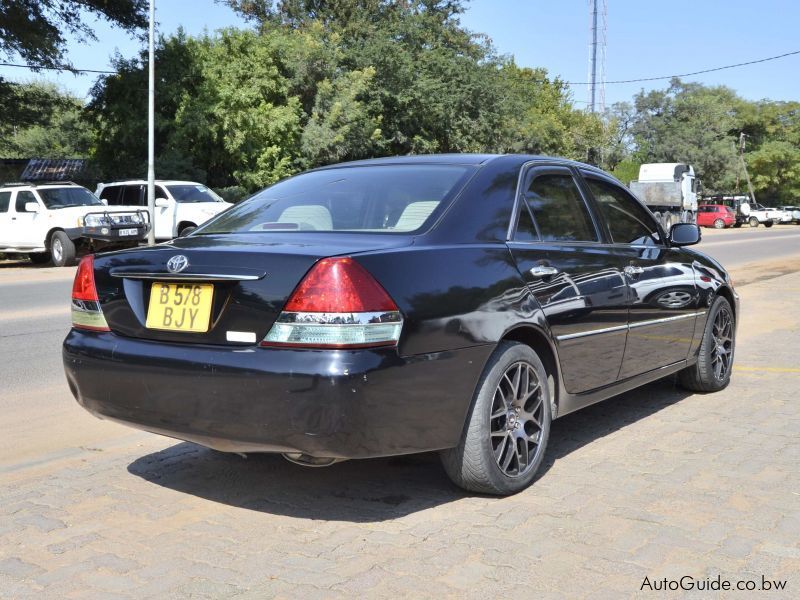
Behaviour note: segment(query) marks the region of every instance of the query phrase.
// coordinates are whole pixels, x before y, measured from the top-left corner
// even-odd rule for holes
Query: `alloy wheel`
[[[51,251],[54,261],[59,262],[62,260],[63,254],[63,247],[61,241],[58,239],[53,240]]]
[[[497,464],[505,475],[515,477],[525,475],[537,461],[538,455],[543,449],[541,444],[544,413],[544,391],[536,371],[531,365],[525,362],[516,362],[509,367],[502,376],[493,396],[490,418],[490,431],[492,451]]]
[[[713,347],[711,350],[711,364],[715,378],[719,381],[723,381],[728,374],[731,366],[733,354],[733,318],[728,308],[723,306],[716,315],[712,327],[712,335]]]

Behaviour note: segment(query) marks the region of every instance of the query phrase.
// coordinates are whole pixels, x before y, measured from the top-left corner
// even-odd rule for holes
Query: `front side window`
[[[11,192],[0,192],[0,213],[8,212],[9,204],[10,202]]]
[[[31,191],[18,191],[15,204],[15,211],[18,213],[23,213],[28,212],[25,207],[26,203],[30,202],[34,202],[38,204],[36,198]]]
[[[576,242],[598,241],[598,237],[587,207],[572,176],[566,173],[537,175],[533,180],[524,195],[524,199],[535,221],[541,241],[561,241]]]
[[[78,206],[89,206],[102,205],[99,199],[87,189],[80,187],[66,187],[64,188],[37,188],[40,196],[46,207],[51,210]]]
[[[101,200],[105,200],[109,206],[115,206],[120,204],[120,186],[107,186],[102,189],[99,196]]]
[[[644,245],[658,245],[659,241],[658,229],[654,219],[647,209],[623,190],[617,186],[607,182],[592,178],[587,178],[587,183],[600,208],[609,228],[613,243]]]
[[[275,184],[218,216],[200,229],[197,234],[235,233],[273,231],[348,231],[377,233],[410,232],[421,228],[432,220],[432,215],[441,204],[446,203],[458,192],[474,169],[458,165],[427,165],[362,166],[345,167],[308,172]]]

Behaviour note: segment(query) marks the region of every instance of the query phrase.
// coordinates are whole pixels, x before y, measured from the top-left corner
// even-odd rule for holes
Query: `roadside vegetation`
[[[458,20],[467,3],[461,0],[281,0],[226,0],[229,5],[246,17],[251,26],[195,37],[180,32],[159,39],[156,61],[156,145],[158,177],[200,180],[233,200],[303,169],[334,162],[394,154],[445,152],[526,152],[556,155],[592,162],[612,171],[626,183],[637,177],[639,163],[680,161],[693,163],[709,192],[745,189],[736,152],[740,131],[748,135],[745,157],[757,192],[766,201],[791,203],[800,193],[800,102],[744,101],[733,90],[673,80],[666,89],[637,94],[631,102],[614,105],[605,115],[590,114],[576,106],[565,83],[542,68],[519,67],[511,57],[501,55],[486,36],[465,30]],[[15,84],[0,81],[0,157],[85,157],[91,159],[91,174],[99,179],[141,177],[146,169],[147,62],[145,53],[138,57],[114,59],[116,74],[99,76],[86,104],[51,85],[39,83]],[[113,3],[121,26],[134,31],[142,25],[143,1],[119,0]],[[0,53],[17,52],[34,65],[63,59],[57,39],[48,54],[27,54],[6,42]]]

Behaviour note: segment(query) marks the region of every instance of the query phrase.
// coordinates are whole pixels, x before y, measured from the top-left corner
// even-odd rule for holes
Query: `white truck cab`
[[[80,253],[135,246],[145,238],[148,230],[147,215],[142,211],[109,208],[87,189],[71,182],[36,183],[23,182],[0,185],[0,252],[7,254],[25,254],[35,263],[45,263],[51,260],[55,266],[67,266],[73,264]]]
[[[167,240],[187,233],[231,206],[206,186],[196,182],[171,180],[156,180],[155,185],[155,238],[161,240]],[[96,195],[109,206],[143,210],[147,210],[147,180],[130,180],[97,185]]]
[[[630,183],[630,188],[648,207],[667,230],[674,224],[680,222],[695,223],[698,204],[697,195],[699,181],[696,176],[693,166],[685,163],[649,163],[640,165],[639,179]]]

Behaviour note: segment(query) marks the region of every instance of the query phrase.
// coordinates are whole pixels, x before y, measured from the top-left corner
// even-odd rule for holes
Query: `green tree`
[[[777,140],[771,140],[762,144],[757,150],[747,153],[746,160],[750,174],[759,202],[767,204],[796,204],[800,195],[800,147],[787,141]]]
[[[667,89],[637,94],[634,101],[636,116],[631,131],[636,147],[635,156],[642,162],[685,162],[694,165],[707,190],[726,191],[731,189],[736,178],[737,160],[733,147],[741,121],[738,116],[744,103],[731,89],[724,87],[709,87],[694,83],[686,83],[674,78]]]
[[[70,34],[81,41],[95,38],[92,30],[85,22],[87,16],[99,17],[128,31],[134,31],[146,25],[146,0],[4,0],[0,5],[0,57],[20,60],[38,71],[40,67],[52,67],[65,64],[66,35]],[[33,86],[20,86],[9,82],[0,77],[0,131],[30,126],[34,124],[48,122],[54,109],[53,96],[49,91]]]
[[[4,122],[0,136],[0,154],[10,157],[65,158],[83,157],[88,155],[91,144],[91,135],[83,118],[81,101],[70,94],[58,89],[55,85],[47,83],[31,83],[13,87],[18,102],[28,102],[25,106],[30,110],[36,110],[37,114],[22,125],[18,123],[14,126]]]

